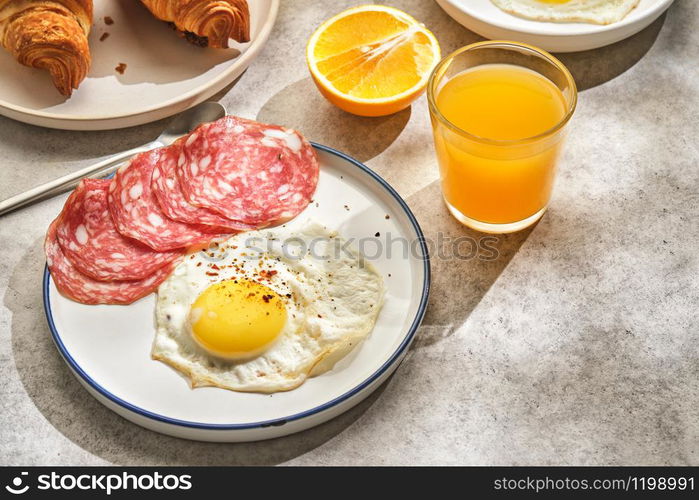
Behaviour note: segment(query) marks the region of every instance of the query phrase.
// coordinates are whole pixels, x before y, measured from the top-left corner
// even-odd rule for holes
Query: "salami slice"
[[[153,172],[152,181],[152,190],[162,210],[166,216],[176,221],[192,224],[200,224],[204,230],[213,232],[249,230],[258,228],[255,226],[228,219],[219,214],[207,209],[195,206],[189,203],[183,193],[176,173],[178,160],[184,163],[185,160],[179,141],[161,151],[160,158]]]
[[[135,240],[123,236],[116,229],[109,210],[107,197],[110,180],[84,179],[67,200],[59,222],[56,227],[57,239],[65,255],[79,271],[94,279],[102,281],[123,281],[147,279],[159,269],[171,263],[184,253],[180,251],[157,252]]]
[[[225,238],[225,234],[215,235],[199,226],[175,221],[166,216],[162,211],[151,189],[151,179],[163,150],[159,149],[137,155],[126,165],[118,170],[109,187],[108,201],[111,214],[117,229],[122,235],[135,239],[157,251],[163,252],[207,243],[216,237]]]
[[[184,195],[190,203],[212,210],[230,219],[260,226],[282,222],[298,215],[309,203],[317,185],[319,170],[318,162],[312,147],[298,132],[277,126],[264,124],[231,116],[227,116],[215,122],[200,126],[183,142],[184,162],[178,165],[177,172]]]
[[[66,257],[57,241],[56,228],[60,219],[56,219],[48,228],[44,246],[47,262],[53,281],[60,292],[65,296],[71,299],[84,304],[129,304],[155,291],[160,284],[168,277],[172,269],[169,264],[157,270],[146,279],[138,281],[114,281],[108,282],[95,280],[79,272]]]

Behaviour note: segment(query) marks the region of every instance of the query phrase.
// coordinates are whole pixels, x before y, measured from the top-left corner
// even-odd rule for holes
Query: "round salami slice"
[[[201,226],[184,223],[172,220],[163,213],[151,189],[151,179],[162,150],[153,150],[135,156],[128,164],[118,170],[109,187],[108,201],[112,217],[118,231],[123,235],[137,240],[160,252],[204,244],[216,238],[225,238],[225,234],[214,235],[209,231],[203,230]]]
[[[176,173],[178,160],[183,164],[185,160],[179,141],[166,148],[162,149],[158,163],[153,171],[152,182],[152,190],[164,214],[173,220],[185,223],[201,225],[203,230],[213,232],[250,230],[258,227],[229,219],[207,209],[195,206],[189,203],[183,193]]]
[[[114,281],[108,282],[95,280],[79,272],[66,257],[57,241],[56,228],[60,219],[56,219],[49,227],[46,237],[44,247],[48,266],[54,283],[59,291],[65,296],[75,301],[85,304],[129,304],[155,291],[160,284],[168,277],[172,269],[170,265],[164,266],[157,270],[146,279],[138,281]]]
[[[309,203],[317,185],[319,172],[318,162],[313,148],[299,132],[273,125],[268,125],[232,116],[227,116],[215,122],[200,126],[183,142],[184,162],[178,165],[177,171],[185,197],[192,204],[212,210],[230,219],[260,226],[286,221],[298,215]]]
[[[110,180],[84,179],[67,200],[56,228],[58,242],[66,256],[79,271],[94,279],[102,281],[123,281],[147,279],[160,268],[169,264],[182,255],[182,251],[157,252],[135,240],[123,236],[116,229],[109,210],[107,198]]]

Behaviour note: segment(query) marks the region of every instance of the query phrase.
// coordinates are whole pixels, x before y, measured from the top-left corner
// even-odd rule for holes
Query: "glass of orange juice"
[[[486,41],[463,47],[445,58],[436,66],[428,84],[428,98],[444,199],[450,211],[462,223],[476,230],[493,233],[505,233],[521,230],[536,222],[544,213],[549,202],[566,126],[574,112],[577,100],[577,90],[573,77],[561,62],[543,50],[521,43],[505,41]]]

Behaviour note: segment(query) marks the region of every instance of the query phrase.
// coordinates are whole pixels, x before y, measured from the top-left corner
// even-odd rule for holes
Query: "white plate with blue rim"
[[[353,241],[383,277],[386,288],[385,302],[370,336],[329,372],[308,379],[299,387],[291,391],[268,394],[236,392],[214,387],[191,388],[185,378],[165,364],[151,359],[150,353],[155,331],[154,320],[155,294],[148,296],[128,306],[84,305],[63,297],[56,288],[47,269],[43,285],[45,311],[54,342],[70,369],[90,394],[119,415],[146,428],[177,437],[203,441],[230,442],[261,440],[283,436],[315,426],[340,414],[363,400],[393,373],[407,352],[426,310],[430,284],[429,256],[422,231],[406,203],[394,189],[368,167],[341,153],[325,146],[314,144],[321,164],[320,178],[314,201],[299,217],[313,219]]]
[[[273,29],[281,0],[255,0],[249,2],[251,41],[244,44],[232,43],[229,49],[204,49],[187,43],[163,22],[153,17],[139,1],[129,0],[95,0],[94,20],[89,39],[92,62],[90,72],[70,98],[64,97],[55,89],[47,72],[21,65],[6,51],[0,49],[0,73],[2,80],[0,87],[0,114],[32,125],[69,130],[99,130],[123,128],[151,122],[177,114],[208,99],[238,78],[260,53]],[[121,63],[126,65],[122,75],[115,68]],[[114,22],[108,26],[105,22],[105,17],[111,17]],[[110,36],[101,40],[105,32]]]
[[[436,0],[446,13],[468,29],[488,39],[501,39],[522,42],[537,46],[550,52],[573,52],[594,49],[614,43],[632,36],[652,23],[672,4],[674,0],[640,0],[637,6],[620,21],[606,25],[583,23],[565,23],[543,22],[522,18],[508,13],[495,6],[491,0]]]

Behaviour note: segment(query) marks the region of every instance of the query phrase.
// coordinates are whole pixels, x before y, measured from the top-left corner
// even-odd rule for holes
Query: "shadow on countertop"
[[[647,27],[631,37],[607,46],[592,50],[570,53],[559,53],[555,54],[567,67],[572,74],[580,91],[595,87],[619,76],[631,68],[644,57],[653,45],[658,36],[667,16],[667,11]]]
[[[467,319],[503,271],[536,226],[536,224],[517,233],[498,235],[482,233],[463,226],[451,215],[443,202],[439,180],[435,181],[407,199],[423,230],[430,255],[432,280],[429,305],[421,327],[411,350],[437,343],[452,335]]]
[[[0,116],[0,142],[5,149],[12,149],[20,152],[27,151],[44,153],[52,156],[51,163],[60,163],[100,157],[121,152],[144,144],[156,138],[169,122],[167,118],[139,126],[115,130],[91,131],[74,131],[45,128],[24,123]]]
[[[289,436],[266,441],[247,443],[211,443],[192,441],[166,436],[140,427],[124,419],[103,406],[84,389],[65,364],[54,345],[42,309],[41,281],[44,268],[42,241],[36,241],[28,250],[13,272],[3,303],[12,313],[12,343],[14,362],[22,384],[36,407],[57,430],[81,448],[113,464],[127,465],[274,465],[290,460],[324,444],[353,424],[370,408],[389,384],[391,378],[358,405],[332,420],[306,431]]]
[[[382,117],[367,117],[357,116],[346,112],[329,103],[320,93],[310,78],[306,78],[288,86],[270,98],[262,107],[255,118],[263,123],[275,123],[298,130],[315,141],[342,151],[362,162],[366,162],[383,152],[398,138],[410,119],[411,106],[395,114]],[[298,102],[306,102],[303,107],[297,106]]]

